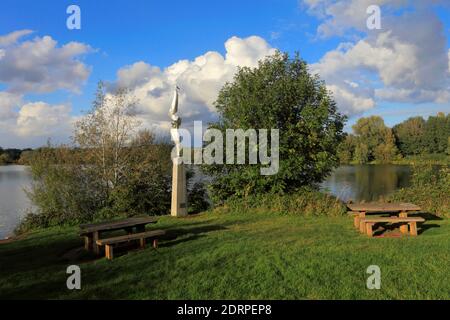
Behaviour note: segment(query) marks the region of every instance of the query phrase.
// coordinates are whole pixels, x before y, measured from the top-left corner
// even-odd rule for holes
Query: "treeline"
[[[17,164],[27,164],[26,161],[29,155],[32,151],[32,149],[2,149],[0,146],[0,165]]]
[[[450,155],[450,114],[438,113],[437,116],[431,116],[426,120],[421,117],[412,117],[396,125],[392,128],[387,127],[381,117],[377,116],[373,116],[359,119],[356,124],[352,127],[353,133],[347,135],[345,139],[340,145],[338,155],[341,163],[356,163],[361,164],[373,162],[383,163],[387,163],[400,160],[406,157],[424,157],[432,155]]]

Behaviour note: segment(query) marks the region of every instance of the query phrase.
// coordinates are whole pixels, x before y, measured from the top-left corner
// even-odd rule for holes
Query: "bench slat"
[[[410,217],[406,218],[394,217],[384,217],[386,218],[381,217],[379,218],[361,218],[361,221],[368,223],[387,222],[424,222],[425,220],[424,218],[418,217]]]
[[[104,245],[109,245],[128,241],[154,237],[161,236],[165,234],[165,230],[152,230],[154,231],[150,231],[141,233],[136,233],[128,235],[102,239],[97,240],[96,243],[101,246]]]
[[[420,211],[421,209],[420,207],[414,204],[408,203],[381,203],[383,204],[375,203],[364,203],[362,204],[347,204],[347,207],[352,211],[376,212],[383,212],[406,211]]]

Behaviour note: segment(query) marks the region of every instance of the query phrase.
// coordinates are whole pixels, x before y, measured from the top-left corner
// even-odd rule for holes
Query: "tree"
[[[408,119],[401,123],[393,127],[393,131],[395,135],[397,143],[397,147],[404,156],[409,155],[415,155],[424,153],[425,149],[424,140],[425,129],[426,121],[421,117],[414,117]]]
[[[260,176],[260,165],[245,164],[241,165],[205,165],[202,169],[214,178],[209,189],[214,200],[222,201],[232,196],[245,197],[249,195],[268,192],[279,193],[292,193],[302,187],[314,185],[322,181],[338,163],[337,148],[344,136],[342,131],[345,119],[337,110],[336,104],[321,78],[309,74],[307,64],[297,55],[291,60],[288,55],[279,52],[259,62],[257,68],[243,68],[239,69],[232,82],[225,85],[220,91],[215,104],[221,119],[209,127],[219,129],[224,133],[226,129],[279,129],[279,152],[280,164],[278,173],[271,176]]]
[[[450,114],[445,115],[445,114],[441,112],[436,116],[430,116],[427,120],[425,125],[424,142],[426,146],[428,153],[439,153],[443,154],[446,152],[447,146],[448,141],[447,140],[450,135]]]
[[[97,89],[96,98],[93,104],[93,108],[80,120],[76,123],[75,136],[74,141],[79,147],[85,151],[88,161],[95,169],[95,173],[100,175],[106,200],[109,196],[109,192],[115,188],[124,176],[124,169],[130,156],[126,147],[131,142],[136,129],[140,123],[135,117],[135,110],[136,100],[127,89],[119,89],[113,93],[107,93],[102,82],[100,82]]]
[[[356,145],[357,142],[355,136],[351,134],[347,134],[345,138],[339,146],[338,151],[338,155],[340,163],[347,164],[353,161],[355,153]]]
[[[374,160],[382,162],[388,162],[394,159],[398,155],[398,150],[395,144],[395,138],[391,129],[384,125],[384,120],[378,116],[372,116],[365,118],[360,118],[354,126],[352,127],[357,139],[358,149],[355,153],[357,157],[355,160],[359,163],[365,163]]]
[[[49,145],[32,153],[30,159],[33,183],[29,196],[37,208],[37,214],[28,215],[21,227],[22,231],[35,227],[44,227],[63,224],[74,224],[106,219],[119,216],[131,216],[139,214],[159,215],[168,213],[170,209],[170,171],[172,163],[170,156],[172,145],[164,141],[157,141],[151,131],[138,131],[139,124],[133,111],[136,101],[125,88],[114,92],[106,92],[102,84],[100,84],[92,108],[76,125],[73,144],[69,146],[55,146]]]

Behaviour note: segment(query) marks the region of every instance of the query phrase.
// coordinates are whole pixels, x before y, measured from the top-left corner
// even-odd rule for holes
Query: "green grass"
[[[221,214],[216,212],[182,219],[161,217],[157,227],[168,230],[168,239],[161,241],[159,249],[136,250],[117,257],[112,262],[102,258],[94,259],[87,254],[69,255],[82,245],[82,240],[78,237],[76,228],[56,228],[30,234],[25,239],[0,245],[0,298],[77,299],[286,299],[450,299],[450,223],[448,219],[427,221],[425,231],[416,238],[378,238],[370,239],[355,232],[351,217],[302,217],[291,215],[277,215],[261,213]],[[66,287],[66,267],[72,264],[79,264],[82,271],[82,291],[69,291]],[[381,269],[381,290],[366,290],[366,270],[369,265],[378,265]]]

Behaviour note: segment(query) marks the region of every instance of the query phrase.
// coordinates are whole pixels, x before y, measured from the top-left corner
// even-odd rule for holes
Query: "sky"
[[[41,147],[50,137],[53,143],[67,143],[73,134],[73,124],[90,108],[98,81],[105,81],[112,87],[127,86],[139,100],[138,114],[143,126],[163,133],[169,129],[168,111],[175,83],[181,87],[180,110],[184,126],[189,127],[195,121],[211,121],[217,118],[213,103],[222,85],[231,80],[238,66],[256,67],[258,61],[278,50],[293,54],[297,51],[309,65],[311,73],[318,73],[334,96],[340,111],[349,116],[346,131],[362,116],[381,115],[389,127],[413,116],[427,117],[441,111],[450,113],[450,6],[447,0],[274,0],[218,1],[88,0],[54,1],[2,0],[0,4],[0,147]],[[81,30],[67,29],[67,9],[71,4],[80,7]],[[381,29],[368,29],[366,20],[373,15],[366,10],[370,5],[379,5]]]

